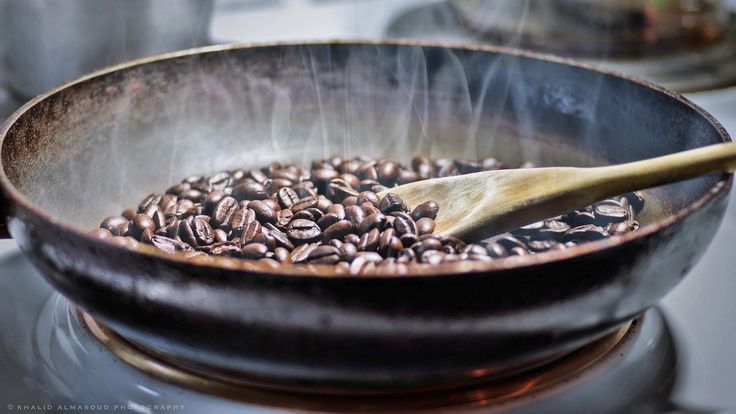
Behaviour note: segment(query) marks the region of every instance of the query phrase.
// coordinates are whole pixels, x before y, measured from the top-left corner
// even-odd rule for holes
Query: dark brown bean
[[[130,221],[124,217],[120,216],[111,216],[102,221],[99,228],[105,229],[109,231],[113,234],[115,234],[119,226]]]
[[[278,200],[282,208],[289,209],[295,205],[299,201],[299,197],[297,193],[293,189],[288,187],[285,187],[278,190]]]
[[[387,215],[393,212],[401,212],[407,210],[406,206],[401,198],[397,195],[393,193],[388,193],[380,200],[379,204],[379,208],[381,212]]]
[[[416,229],[419,236],[433,233],[435,228],[435,224],[434,220],[428,217],[423,217],[416,222]]]
[[[250,209],[254,210],[257,219],[263,223],[276,223],[276,213],[272,207],[272,206],[262,200],[253,200],[247,205]]]
[[[255,220],[247,224],[246,224],[242,231],[240,238],[241,245],[246,245],[252,242],[256,236],[262,232],[262,226],[259,222]]]
[[[379,164],[376,170],[379,182],[384,185],[389,186],[394,184],[398,176],[399,172],[399,166],[395,162],[389,161],[384,161]]]
[[[399,235],[406,234],[406,233],[413,234],[417,234],[417,229],[416,224],[412,218],[407,214],[403,212],[395,212],[391,215],[395,217],[393,225]]]
[[[153,235],[151,242],[154,246],[163,251],[172,253],[179,251],[184,252],[188,252],[193,250],[191,246],[183,242],[170,238],[158,235]]]
[[[234,214],[239,210],[239,206],[237,201],[232,197],[227,196],[221,199],[219,203],[216,206],[211,216],[212,218],[210,224],[216,228],[220,227],[224,224],[229,224],[231,221]]]
[[[359,229],[363,221],[365,220],[366,216],[364,211],[361,207],[356,205],[352,205],[345,208],[345,218],[350,221],[355,229]]]
[[[254,260],[264,257],[268,250],[267,246],[263,244],[257,243],[250,243],[242,248],[241,251],[243,258]]]
[[[439,211],[439,206],[437,202],[430,200],[415,207],[410,216],[416,221],[417,221],[423,218],[429,218],[435,220]]]
[[[373,229],[361,236],[361,237],[357,247],[360,251],[375,251],[379,245],[380,233],[378,229]]]
[[[322,237],[322,233],[318,225],[313,221],[302,219],[295,219],[297,220],[292,220],[288,227],[287,234],[291,241],[296,245],[314,242],[318,240]]]
[[[193,229],[196,240],[198,245],[210,245],[215,241],[215,237],[214,232],[212,228],[208,222],[203,218],[196,217],[193,222]]]

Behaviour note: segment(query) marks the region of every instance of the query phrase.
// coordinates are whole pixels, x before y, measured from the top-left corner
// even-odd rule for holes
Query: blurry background
[[[736,0],[140,0],[0,0],[0,121],[31,97],[91,70],[138,57],[212,43],[292,41],[301,40],[406,38],[468,44],[485,44],[524,48],[580,59],[649,80],[683,93],[712,113],[736,136]],[[736,409],[736,358],[732,349],[736,339],[736,303],[732,298],[736,289],[731,238],[736,234],[736,209],[733,202],[716,239],[704,258],[679,287],[666,298],[662,308],[676,334],[679,351],[677,399],[703,406]],[[26,268],[4,266],[2,260],[20,260],[13,241],[0,242],[0,277],[21,277],[14,273]],[[15,293],[0,290],[0,302],[6,301],[2,296]],[[4,381],[0,371],[0,384],[16,383],[12,380]],[[8,325],[0,318],[0,333]]]

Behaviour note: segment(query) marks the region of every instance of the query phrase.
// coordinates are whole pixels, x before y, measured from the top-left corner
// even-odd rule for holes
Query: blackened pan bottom
[[[527,397],[574,380],[589,368],[619,354],[619,350],[635,336],[642,321],[642,315],[624,324],[614,332],[575,351],[487,376],[479,376],[475,373],[463,373],[452,388],[443,390],[420,388],[410,390],[400,389],[371,390],[369,395],[359,391],[327,389],[311,385],[275,383],[262,378],[254,378],[246,373],[226,374],[217,371],[197,369],[129,341],[113,331],[83,311],[77,310],[78,321],[105,347],[124,362],[157,379],[208,394],[237,401],[267,406],[306,410],[325,410],[343,412],[396,411],[465,406],[469,404],[496,405],[506,404],[523,397]],[[470,386],[466,380],[472,377],[478,381]],[[454,383],[449,378],[446,383]]]

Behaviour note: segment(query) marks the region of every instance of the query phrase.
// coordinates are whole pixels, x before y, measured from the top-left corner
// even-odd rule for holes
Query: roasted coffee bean
[[[178,195],[185,191],[187,191],[191,189],[191,184],[187,183],[181,183],[173,186],[166,190],[166,194],[175,195],[179,196]]]
[[[134,209],[127,209],[122,212],[121,216],[130,221],[132,221],[137,214],[138,214],[136,210]]]
[[[333,214],[326,214],[317,221],[317,223],[320,227],[323,231],[324,230],[341,220],[337,215]]]
[[[419,236],[433,233],[435,228],[435,224],[434,220],[428,217],[423,217],[416,222],[416,229]]]
[[[505,246],[499,243],[492,243],[488,245],[487,244],[486,248],[488,255],[493,258],[501,258],[508,257],[509,253]]]
[[[334,204],[327,208],[327,214],[333,214],[335,215],[341,220],[345,218],[345,208],[346,207],[341,204]]]
[[[198,245],[207,245],[212,244],[215,240],[215,235],[213,230],[208,221],[203,218],[196,217],[193,222],[193,229],[196,240]]]
[[[308,196],[297,201],[291,208],[291,209],[295,214],[303,210],[316,207],[318,203],[317,198],[312,196]]]
[[[333,239],[342,240],[353,231],[353,226],[351,222],[347,220],[341,220],[331,225],[325,229],[324,234],[323,241],[328,242]]]
[[[362,191],[359,195],[356,201],[357,205],[361,205],[366,202],[371,203],[374,207],[378,208],[380,203],[380,197],[376,193],[369,191]]]
[[[222,190],[216,190],[211,192],[205,197],[204,204],[204,214],[208,214],[211,215],[214,211],[220,201],[227,196],[226,192]]]
[[[606,230],[600,227],[590,224],[576,227],[569,230],[565,235],[565,241],[591,241],[598,240],[602,239],[606,237]]]
[[[306,210],[303,210],[293,214],[291,219],[292,221],[298,219],[304,219],[312,221],[318,221],[312,214],[312,213]]]
[[[278,200],[282,208],[289,209],[295,205],[299,201],[299,197],[297,193],[292,188],[286,187],[278,190]]]
[[[249,209],[251,209],[255,212],[257,220],[263,223],[276,223],[276,212],[269,204],[262,200],[252,200],[248,205]]]
[[[133,246],[138,240],[156,245],[154,238],[164,250],[173,251],[187,245],[189,255],[216,255],[243,257],[241,248],[252,244],[266,246],[266,253],[254,255],[265,266],[275,266],[288,261],[298,263],[334,263],[336,273],[367,274],[402,274],[410,263],[440,264],[466,260],[489,261],[512,255],[523,255],[563,249],[588,241],[634,231],[640,227],[634,216],[643,207],[643,199],[639,193],[626,194],[598,202],[567,214],[528,225],[480,244],[465,245],[462,239],[434,236],[439,206],[435,201],[427,201],[411,209],[394,193],[380,199],[376,193],[387,191],[388,187],[435,177],[510,167],[494,159],[430,159],[419,156],[412,159],[410,168],[391,160],[361,156],[350,158],[333,157],[313,162],[309,171],[297,165],[272,163],[260,169],[223,171],[209,177],[193,176],[168,189],[164,195],[156,193],[147,196],[136,209],[125,210],[122,215],[108,218],[92,235],[120,245]],[[322,248],[308,259],[311,250]],[[524,163],[521,167],[532,168],[534,164]]]
[[[181,252],[188,252],[193,250],[191,246],[185,243],[171,238],[158,235],[153,235],[151,242],[154,246],[163,251],[172,253],[180,251]]]
[[[229,227],[232,232],[236,237],[240,235],[247,224],[256,220],[256,215],[254,210],[250,209],[241,209],[239,207],[231,217],[229,223]],[[213,222],[214,219],[210,221]]]
[[[254,260],[259,259],[265,256],[268,251],[268,247],[266,245],[258,243],[250,243],[242,248],[241,251],[243,258],[248,259]]]
[[[348,261],[352,261],[358,251],[357,247],[351,243],[344,243],[339,247],[340,255],[344,260]]]
[[[454,161],[455,166],[460,174],[467,174],[474,173],[482,171],[482,164],[478,161],[467,159],[458,159]]]
[[[92,230],[88,234],[92,237],[101,240],[112,239],[113,235],[108,229],[104,228],[100,228]]]
[[[213,227],[217,228],[225,224],[229,224],[231,221],[234,214],[239,210],[239,206],[237,200],[232,197],[227,196],[227,197],[222,198],[215,208],[211,216],[212,218],[210,223]]]
[[[228,241],[228,234],[224,231],[221,229],[215,229],[214,231],[213,229],[214,237],[214,243],[223,243]]]
[[[411,216],[416,222],[423,218],[429,218],[435,220],[439,211],[439,205],[434,201],[430,200],[415,207],[411,214]]]
[[[535,252],[541,252],[546,251],[551,249],[555,246],[559,244],[558,242],[551,240],[533,240],[527,244],[530,251]]]
[[[147,208],[152,205],[158,205],[163,196],[160,194],[153,193],[155,194],[151,194],[144,199],[139,205],[137,211],[139,213],[143,213],[143,211]]]
[[[385,186],[389,186],[394,184],[398,176],[399,172],[399,166],[395,162],[389,161],[384,161],[379,164],[376,169],[379,182]]]
[[[612,203],[601,203],[596,205],[594,209],[595,218],[604,223],[615,223],[623,221],[629,219],[629,211],[621,205],[617,205]]]
[[[361,237],[357,247],[360,251],[374,251],[378,248],[380,236],[380,233],[378,229],[373,229],[361,236]]]
[[[356,205],[352,205],[345,208],[345,218],[350,221],[355,229],[360,229],[362,223],[366,218],[365,212],[361,207]]]
[[[323,215],[322,211],[316,207],[312,207],[305,210],[301,210],[304,212],[307,212],[313,217],[315,222],[319,220]]]
[[[606,227],[606,231],[610,234],[616,236],[622,235],[630,232],[638,230],[639,226],[639,223],[635,221],[623,221],[625,222],[611,223]]]
[[[125,223],[130,221],[124,217],[120,216],[111,216],[102,221],[99,228],[105,229],[111,232],[114,236],[118,229],[118,227]]]
[[[240,239],[241,245],[246,245],[252,242],[256,236],[262,232],[262,226],[259,221],[253,221],[247,224],[246,224],[241,233]]]
[[[296,219],[291,221],[288,227],[287,234],[291,241],[296,245],[318,241],[322,236],[321,228],[313,221],[302,219]]]
[[[291,253],[290,259],[292,263],[301,263],[306,262],[310,252],[320,246],[316,243],[311,243],[309,244],[304,244],[295,248]]]
[[[397,195],[393,193],[388,193],[380,200],[379,204],[379,208],[381,212],[387,215],[393,212],[401,212],[406,210],[406,206],[401,198]]]
[[[416,224],[409,214],[402,212],[395,212],[390,215],[395,216],[393,227],[397,231],[398,235],[402,235],[407,233],[412,234],[418,234]]]
[[[290,251],[285,248],[281,247],[277,247],[274,251],[274,259],[276,260],[280,263],[285,263],[289,262],[290,258]]]
[[[289,239],[287,235],[275,226],[269,223],[265,226],[269,231],[270,236],[275,240],[277,246],[291,250],[295,247],[294,246]]]
[[[190,223],[188,220],[181,220],[179,223],[179,230],[178,235],[182,241],[194,247],[198,245],[197,239]]]
[[[327,245],[323,245],[314,249],[308,254],[307,261],[313,264],[333,264],[341,260],[340,253],[338,249],[332,246]]]
[[[152,232],[156,230],[156,226],[152,218],[144,214],[137,214],[132,222],[134,225],[131,231],[131,235],[136,238],[139,238],[146,229],[150,229]]]

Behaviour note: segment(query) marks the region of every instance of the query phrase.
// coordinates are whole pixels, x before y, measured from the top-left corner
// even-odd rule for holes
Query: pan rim
[[[586,243],[563,250],[546,252],[522,257],[513,257],[487,262],[464,261],[434,265],[412,266],[407,274],[387,274],[378,272],[359,276],[336,272],[334,265],[308,265],[282,264],[276,267],[257,262],[234,258],[207,256],[201,260],[187,258],[186,253],[166,253],[142,243],[134,249],[108,244],[115,248],[170,262],[217,270],[257,274],[267,274],[271,277],[311,277],[335,279],[395,279],[403,277],[437,277],[486,274],[512,270],[520,270],[551,263],[555,263],[604,251],[657,233],[678,223],[705,206],[732,187],[733,175],[725,173],[704,195],[675,213],[648,225],[635,232]],[[722,142],[732,141],[724,127],[709,113],[678,93],[641,79],[577,60],[546,54],[511,48],[486,45],[471,45],[446,42],[402,39],[378,40],[328,40],[310,41],[221,44],[182,50],[147,57],[118,64],[92,72],[50,90],[28,101],[11,115],[0,127],[0,188],[11,203],[26,210],[63,231],[95,243],[104,243],[72,224],[50,213],[33,202],[20,192],[10,181],[6,174],[2,159],[2,151],[7,134],[16,121],[38,104],[71,87],[122,70],[171,59],[233,50],[298,46],[354,45],[359,46],[406,46],[440,48],[509,55],[570,66],[622,79],[666,95],[693,110],[707,121],[717,132]]]

